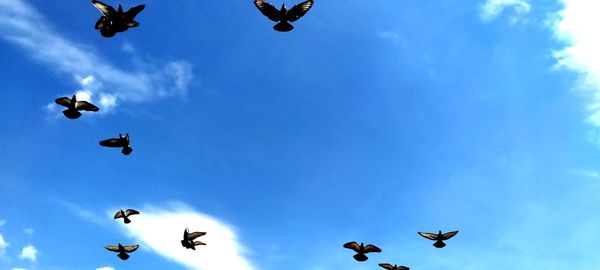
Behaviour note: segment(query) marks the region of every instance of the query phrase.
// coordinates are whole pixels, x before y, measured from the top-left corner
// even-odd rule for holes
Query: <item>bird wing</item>
[[[108,16],[113,14],[116,12],[114,8],[101,2],[96,0],[92,0],[92,3],[103,15],[108,17]]]
[[[127,22],[127,26],[131,28],[133,28],[139,26],[139,23],[136,21],[132,21],[128,23]]]
[[[398,269],[396,270],[410,270],[410,268],[405,266],[400,266],[396,268]]]
[[[369,244],[364,247],[364,251],[365,253],[374,252],[381,252],[382,250],[376,246]]]
[[[113,138],[105,140],[99,142],[101,146],[110,147],[122,147],[124,146],[122,142],[122,141],[116,138]]]
[[[196,238],[201,236],[206,235],[206,232],[191,232],[193,233],[188,233],[187,239],[190,240],[192,240]]]
[[[140,213],[136,210],[132,209],[128,209],[125,211],[125,215],[127,216],[134,215],[136,215]]]
[[[119,249],[119,247],[117,246],[107,246],[104,248],[110,251],[116,252],[120,252]]]
[[[379,266],[388,270],[394,270],[394,267],[390,264],[385,263],[382,263],[378,264]]]
[[[349,242],[344,244],[343,247],[346,248],[351,249],[357,252],[359,252],[360,248],[360,247],[357,243],[353,241],[354,242]]]
[[[418,232],[418,234],[425,238],[432,240],[437,240],[437,234],[422,232]]]
[[[101,16],[95,25],[95,29],[97,30],[103,28],[105,24],[109,24],[109,19],[105,16]]]
[[[206,245],[206,243],[199,241],[194,241],[193,243],[195,246],[200,245]]]
[[[75,105],[75,108],[78,110],[92,111],[96,112],[100,109],[96,106],[86,101],[77,101]]]
[[[457,234],[459,232],[457,231],[452,231],[447,233],[446,233],[442,235],[442,240],[447,240],[451,238]]]
[[[119,211],[115,214],[114,219],[122,218],[123,216],[121,211]]]
[[[281,13],[279,10],[269,3],[268,3],[263,0],[254,0],[254,3],[257,8],[261,11],[261,13],[273,21],[278,22],[281,20]]]
[[[133,20],[145,7],[146,6],[142,4],[131,8],[124,14],[126,21]]]
[[[58,98],[55,100],[55,104],[56,103],[63,106],[68,107],[71,101],[71,99],[67,97],[60,97],[62,98]]]
[[[313,5],[314,1],[312,0],[308,0],[296,5],[289,10],[286,15],[286,18],[289,22],[293,22],[297,20],[303,16],[310,10]]]
[[[124,247],[124,251],[128,253],[133,252],[139,248],[139,245],[134,245],[130,246],[126,246]]]

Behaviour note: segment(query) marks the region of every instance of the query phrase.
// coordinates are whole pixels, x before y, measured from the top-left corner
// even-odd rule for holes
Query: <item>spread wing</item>
[[[197,246],[198,245],[205,245],[207,244],[200,241],[194,241],[193,244]]]
[[[132,252],[133,252],[139,248],[139,245],[134,245],[132,246],[126,246],[124,247],[124,251],[129,253]]]
[[[125,18],[127,21],[132,20],[145,8],[145,5],[139,5],[130,9],[124,14]]]
[[[55,104],[56,103],[63,106],[68,107],[71,101],[68,97],[60,97],[62,98],[58,98],[55,100]]]
[[[105,16],[101,16],[100,18],[95,25],[95,29],[97,30],[103,28],[106,23],[106,25],[110,24],[110,23],[109,19]]]
[[[297,20],[303,16],[310,10],[313,5],[314,1],[312,0],[308,0],[296,5],[289,10],[286,15],[286,18],[289,22],[293,22]]]
[[[136,210],[132,209],[128,209],[125,211],[125,215],[127,216],[134,215],[136,215],[140,213]]]
[[[396,270],[410,270],[410,268],[405,266],[400,266],[396,268],[398,269]]]
[[[201,236],[206,235],[206,232],[191,232],[193,233],[189,233],[187,237],[188,240],[192,240],[196,238]]]
[[[119,247],[117,246],[106,246],[105,249],[107,249],[107,250],[115,252],[119,252]]]
[[[277,22],[281,21],[281,13],[279,10],[269,3],[268,3],[263,0],[254,0],[254,3],[256,7],[260,10],[260,12],[271,20]]]
[[[99,142],[101,146],[110,147],[122,147],[124,146],[120,139],[115,138],[111,138],[111,139],[104,140]]]
[[[390,264],[384,263],[380,263],[379,266],[388,270],[395,270],[393,266]]]
[[[418,232],[418,234],[425,238],[432,240],[437,240],[437,234],[422,232]]]
[[[446,233],[442,235],[442,240],[447,240],[451,238],[457,234],[459,232],[457,231],[452,231],[447,233]]]
[[[382,250],[376,246],[369,244],[364,247],[364,251],[365,253],[374,252],[381,252]]]
[[[96,106],[86,101],[77,101],[75,105],[75,108],[78,110],[92,111],[96,112],[100,109]]]
[[[116,12],[114,8],[101,2],[96,0],[92,0],[92,4],[105,16],[108,16],[113,14]]]
[[[115,214],[114,219],[122,218],[123,216],[121,211],[119,211]]]
[[[355,251],[355,252],[359,252],[360,248],[360,246],[355,242],[349,242],[347,243],[346,243],[342,246],[345,248],[351,249]]]

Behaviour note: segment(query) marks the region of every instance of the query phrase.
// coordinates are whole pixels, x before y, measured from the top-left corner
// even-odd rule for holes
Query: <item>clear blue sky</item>
[[[165,269],[228,270],[226,258],[221,267],[184,265],[149,244],[124,262],[102,248],[107,244],[147,242],[150,236],[112,220],[111,213],[120,208],[139,208],[149,213],[178,209],[190,215],[204,214],[232,228],[244,252],[236,253],[255,270],[296,269],[377,269],[377,263],[405,264],[413,269],[593,269],[599,265],[598,246],[600,173],[597,125],[589,119],[599,86],[592,84],[582,91],[581,81],[595,73],[560,65],[555,53],[575,44],[578,40],[563,40],[549,21],[572,1],[401,1],[317,1],[311,11],[288,33],[274,32],[270,21],[258,12],[251,1],[145,1],[146,8],[137,18],[141,26],[106,40],[93,27],[100,14],[88,1],[1,0],[0,7],[0,170],[0,251],[0,269]],[[55,98],[85,89],[102,113],[86,113],[78,120],[67,120],[53,104]],[[372,242],[384,250],[363,264],[352,260],[352,252],[341,247],[346,241]],[[461,230],[445,249],[437,250],[416,231]],[[129,132],[134,150],[130,156],[122,156],[119,150],[100,147],[97,141]],[[38,251],[34,258],[20,258],[23,247],[31,245]],[[208,246],[188,255],[200,257]],[[125,9],[142,2],[124,1]]]

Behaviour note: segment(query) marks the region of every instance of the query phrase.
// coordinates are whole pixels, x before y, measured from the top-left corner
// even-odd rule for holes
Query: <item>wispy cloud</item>
[[[136,61],[136,67],[132,70],[125,70],[107,60],[102,56],[95,53],[93,47],[75,43],[61,36],[59,32],[54,30],[49,22],[33,7],[23,0],[6,0],[0,2],[0,36],[5,40],[21,48],[35,60],[63,73],[70,75],[81,87],[80,91],[89,92],[89,98],[97,98],[99,105],[104,110],[109,110],[121,102],[127,101],[138,102],[148,101],[160,98],[186,95],[192,76],[192,65],[185,61],[172,61],[159,65],[141,61]],[[130,44],[128,48],[133,48]]]
[[[515,13],[519,16],[528,13],[531,9],[530,4],[525,0],[488,0],[480,7],[480,18],[484,21],[489,21],[493,20],[499,16],[505,9],[512,7]],[[516,17],[512,21],[514,22]]]
[[[96,270],[116,270],[112,267],[105,266],[105,267],[96,268]]]
[[[21,253],[19,256],[20,259],[26,259],[31,261],[34,262],[37,260],[37,255],[38,251],[37,250],[34,246],[30,245],[28,245],[23,248]]]
[[[598,37],[598,25],[600,25],[600,1],[574,0],[561,0],[564,6],[564,8],[553,16],[552,28],[555,36],[558,40],[566,44],[564,48],[554,53],[554,56],[557,60],[556,68],[574,71],[580,74],[579,80],[575,88],[584,91],[589,99],[587,107],[589,114],[588,120],[596,126],[600,126],[600,40]]]
[[[5,225],[6,221],[7,220],[0,220],[0,227],[4,225]]]
[[[0,234],[0,255],[4,254],[6,250],[6,249],[10,244],[7,242],[5,240],[2,234]]]
[[[141,246],[164,257],[184,265],[190,269],[203,270],[214,270],[223,269],[223,262],[227,265],[226,269],[249,270],[256,269],[245,256],[245,249],[239,241],[238,237],[231,226],[218,219],[193,210],[184,204],[176,203],[164,208],[149,206],[140,209],[141,214],[135,217],[135,221],[126,225],[120,223],[120,228],[123,233],[135,239],[136,243],[141,242]],[[183,248],[180,242],[183,232],[186,227],[193,231],[204,231],[208,233],[201,240],[208,245],[199,247],[200,251],[195,251]]]
[[[33,235],[34,231],[34,229],[32,228],[26,228],[25,227],[24,232],[29,235]]]

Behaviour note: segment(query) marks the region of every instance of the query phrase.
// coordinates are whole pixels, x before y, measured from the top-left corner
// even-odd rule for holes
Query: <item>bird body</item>
[[[110,251],[117,252],[118,252],[118,257],[123,260],[126,260],[131,256],[126,253],[130,253],[133,252],[139,248],[139,245],[125,246],[119,243],[118,246],[107,246],[104,248]]]
[[[310,9],[315,2],[312,0],[308,0],[296,5],[288,10],[284,3],[279,10],[269,3],[263,0],[254,0],[254,3],[261,13],[271,20],[278,23],[273,27],[276,31],[283,32],[287,32],[292,30],[295,28],[288,22],[294,22],[306,14]]]
[[[364,254],[371,252],[381,252],[381,249],[371,244],[369,244],[365,246],[364,243],[359,244],[355,242],[349,242],[345,244],[344,243],[343,247],[354,250],[357,254],[354,255],[353,258],[358,261],[365,261],[369,258]]]
[[[73,95],[71,99],[67,97],[56,98],[55,103],[68,108],[62,112],[67,118],[72,119],[78,119],[82,114],[78,111],[91,111],[95,112],[99,111],[99,108],[92,104],[86,101],[77,101],[76,95]]]
[[[140,213],[136,210],[132,209],[127,209],[126,211],[120,210],[115,214],[114,219],[123,218],[125,224],[129,224],[131,221],[128,217],[132,215],[136,215]]]
[[[114,147],[123,148],[121,152],[125,155],[129,155],[133,150],[129,145],[130,141],[128,133],[124,138],[121,133],[120,135],[119,133],[119,138],[113,138],[105,140],[99,142],[100,145],[106,147]]]
[[[97,22],[96,21],[95,29],[100,31],[101,35],[105,37],[110,37],[114,36],[118,32],[123,32],[133,27],[137,27],[139,23],[133,19],[145,8],[145,5],[139,5],[134,7],[130,9],[126,12],[124,12],[122,7],[119,3],[118,9],[116,11],[113,7],[96,0],[92,0],[92,4],[103,14]]]
[[[377,264],[381,267],[388,270],[409,270],[410,268],[405,266],[401,266],[393,265],[385,263],[379,263],[381,264]]]
[[[191,234],[187,228],[184,230],[183,239],[181,242],[182,246],[186,248],[186,249],[190,249],[195,250],[195,246],[202,245],[207,245],[201,241],[193,241],[197,238],[201,236],[206,235],[206,232],[192,232]]]
[[[437,241],[432,245],[437,248],[442,248],[446,246],[446,245],[443,241],[450,239],[458,233],[458,231],[453,231],[446,233],[442,233],[441,229],[437,234],[434,233],[418,232],[418,234],[425,238],[435,241]]]

